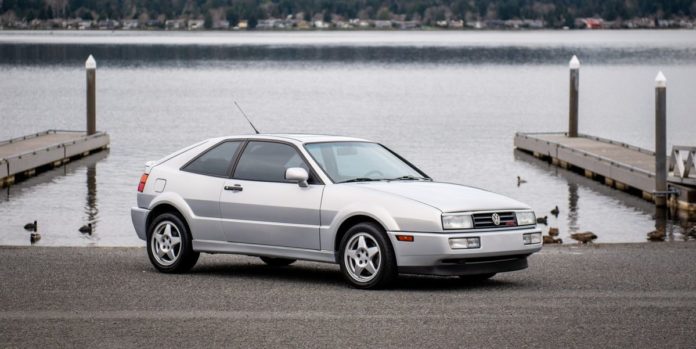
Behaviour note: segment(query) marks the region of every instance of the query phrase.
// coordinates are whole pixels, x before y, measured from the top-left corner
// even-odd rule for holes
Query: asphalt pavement
[[[696,242],[576,246],[552,246],[531,257],[529,269],[496,275],[492,280],[472,285],[453,278],[402,276],[391,290],[360,291],[346,285],[336,265],[300,262],[288,267],[267,267],[256,257],[204,254],[190,274],[164,275],[153,270],[143,248],[0,247],[0,348],[9,347],[331,347],[371,348],[490,347],[681,347],[696,347]]]

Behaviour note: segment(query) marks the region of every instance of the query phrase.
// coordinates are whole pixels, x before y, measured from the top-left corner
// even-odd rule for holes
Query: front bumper
[[[150,211],[146,209],[144,209],[137,207],[131,207],[131,217],[133,225],[139,238],[146,241],[147,223],[147,218]]]
[[[502,272],[523,269],[527,267],[527,257],[533,253],[537,252],[542,249],[542,244],[535,244],[525,245],[523,241],[523,233],[540,233],[540,229],[534,228],[507,230],[494,230],[460,233],[429,233],[387,232],[394,248],[399,272],[404,273],[442,275],[467,275]],[[452,249],[449,244],[449,238],[480,237],[480,247],[472,249]],[[413,242],[398,241],[395,235],[413,235]]]

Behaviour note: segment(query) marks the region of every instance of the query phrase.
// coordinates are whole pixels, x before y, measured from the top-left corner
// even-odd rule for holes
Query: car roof
[[[238,135],[216,138],[213,140],[238,139],[263,139],[274,140],[291,141],[295,143],[302,144],[320,142],[348,142],[352,141],[363,142],[371,142],[371,141],[363,139],[351,137],[331,135],[303,134],[293,134],[288,133],[284,134],[256,134]]]

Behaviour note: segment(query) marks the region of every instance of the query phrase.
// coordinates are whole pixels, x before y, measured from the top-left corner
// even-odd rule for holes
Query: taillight
[[[149,174],[145,173],[141,176],[140,181],[138,187],[138,192],[143,192],[146,182],[148,178],[148,175]]]

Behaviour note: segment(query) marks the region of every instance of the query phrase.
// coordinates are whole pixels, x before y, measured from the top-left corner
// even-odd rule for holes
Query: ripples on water
[[[639,63],[678,64],[692,64],[696,51],[692,31],[673,31],[666,35],[659,31],[609,32],[541,32],[400,32],[386,33],[380,32],[326,33],[321,32],[299,33],[167,33],[163,34],[119,32],[105,34],[101,32],[75,34],[71,32],[40,33],[12,32],[0,36],[0,46],[3,50],[0,63],[28,65],[70,64],[92,54],[113,65],[184,65],[198,61],[213,61],[213,65],[223,65],[227,62],[305,62],[311,64],[331,62],[348,63],[469,64],[560,64],[574,54],[579,55],[585,63],[618,65]]]
[[[204,138],[251,131],[231,103],[236,98],[262,131],[340,134],[373,139],[389,145],[438,180],[459,182],[490,189],[531,204],[541,217],[557,204],[562,211],[558,218],[549,217],[549,225],[559,227],[566,243],[570,231],[594,230],[601,242],[639,242],[661,219],[651,204],[512,150],[512,139],[515,131],[564,131],[567,123],[567,62],[573,53],[581,58],[580,131],[649,148],[653,148],[653,79],[660,68],[668,76],[668,144],[694,145],[696,99],[696,37],[692,31],[568,32],[252,33],[148,33],[0,32],[0,140],[51,128],[84,129],[84,59],[91,53],[98,59],[97,128],[108,131],[113,139],[110,152],[91,156],[3,190],[0,199],[0,244],[29,244],[23,225],[38,218],[43,237],[39,245],[140,245],[130,223],[129,208],[135,204],[135,190],[145,162]],[[670,239],[683,240],[692,223],[672,219],[667,224]],[[81,235],[76,229],[90,221],[96,222],[94,235]],[[518,188],[517,174],[529,181]]]

